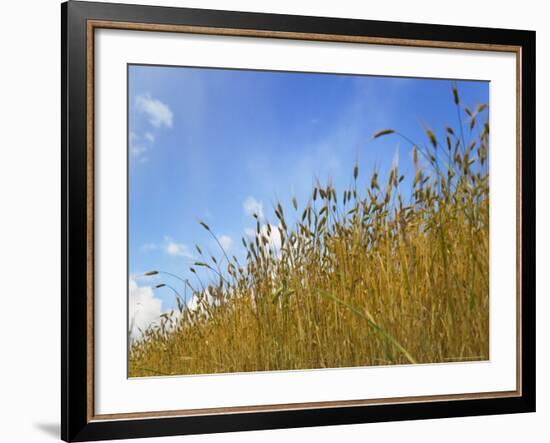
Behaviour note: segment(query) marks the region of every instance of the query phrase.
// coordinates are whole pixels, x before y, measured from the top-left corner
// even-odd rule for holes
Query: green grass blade
[[[387,332],[374,321],[371,314],[366,315],[358,309],[352,305],[347,302],[340,299],[329,293],[324,291],[320,291],[320,294],[331,299],[336,302],[348,308],[352,312],[366,320],[369,325],[378,333],[381,335],[397,348],[407,359],[410,363],[414,364],[418,363],[416,361],[410,354],[392,335]]]

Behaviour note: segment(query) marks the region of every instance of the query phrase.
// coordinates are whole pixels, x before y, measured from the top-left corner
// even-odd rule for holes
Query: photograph
[[[128,292],[111,297],[127,297],[127,345],[128,378],[428,364],[490,361],[489,332],[490,82],[483,80],[378,76],[338,72],[303,72],[141,64],[127,64],[127,264]]]
[[[537,28],[528,13],[499,14],[477,7],[474,21],[470,7],[432,16],[352,9],[284,8],[278,3],[250,11],[248,7],[129,4],[71,1],[61,4],[61,56],[60,145],[61,283],[60,433],[63,441],[122,439],[232,433],[241,441],[246,430],[280,440],[281,433],[306,432],[314,440],[354,440],[340,434],[357,426],[384,439],[391,422],[402,422],[402,436],[415,434],[407,421],[423,428],[421,435],[485,436],[521,439],[539,400],[537,378],[537,275],[536,188],[537,152]],[[510,414],[521,414],[515,426],[487,426],[488,419],[512,423]],[[29,218],[41,213],[41,207],[29,206]]]

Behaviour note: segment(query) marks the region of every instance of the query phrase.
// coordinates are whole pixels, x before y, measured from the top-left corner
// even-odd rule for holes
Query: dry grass
[[[461,105],[457,90],[453,86],[453,95],[459,114],[457,129],[446,128],[440,137],[426,128],[426,143],[417,144],[392,129],[381,130],[374,137],[400,137],[411,144],[416,171],[412,186],[406,185],[408,196],[401,193],[404,178],[396,167],[389,171],[388,180],[381,184],[376,172],[363,181],[358,166],[354,167],[350,189],[336,190],[331,185],[316,184],[308,203],[301,208],[293,197],[294,216],[288,218],[280,204],[275,207],[276,225],[257,220],[257,236],[243,240],[248,259],[242,264],[222,250],[221,257],[203,257],[190,271],[199,267],[209,269],[211,280],[190,285],[198,305],[192,310],[180,303],[178,312],[165,316],[161,325],[150,329],[130,349],[129,376],[140,376],[299,369],[459,361],[489,359],[489,180],[487,157],[489,131],[486,105],[480,105],[473,111]],[[462,129],[462,115],[470,121]],[[275,237],[280,237],[281,247],[274,245]],[[204,228],[214,235],[210,227],[204,224]]]

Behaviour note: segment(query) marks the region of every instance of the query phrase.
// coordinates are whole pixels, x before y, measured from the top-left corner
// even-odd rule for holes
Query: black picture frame
[[[61,5],[61,43],[62,173],[61,178],[62,200],[62,240],[61,307],[62,311],[61,436],[64,441],[83,441],[300,427],[499,414],[535,412],[535,119],[535,32],[527,31],[359,20],[147,6],[69,1]],[[520,262],[521,266],[521,342],[521,395],[506,397],[385,404],[219,414],[112,420],[94,420],[89,413],[89,337],[93,330],[88,323],[89,257],[87,221],[90,215],[87,204],[88,190],[87,128],[89,113],[87,105],[87,23],[91,20],[287,32],[427,41],[476,43],[490,45],[509,45],[519,47],[521,55],[521,99],[522,117],[520,122],[521,208]]]

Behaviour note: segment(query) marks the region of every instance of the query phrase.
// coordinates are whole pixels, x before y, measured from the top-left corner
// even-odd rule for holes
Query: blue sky
[[[419,79],[321,74],[131,65],[129,69],[129,271],[133,286],[145,287],[164,281],[183,293],[182,283],[168,275],[142,279],[139,275],[148,270],[164,270],[195,281],[188,269],[196,256],[195,244],[219,258],[222,254],[215,241],[198,223],[200,219],[208,224],[231,255],[243,258],[241,238],[256,225],[251,212],[263,212],[263,223],[274,222],[273,206],[279,199],[290,214],[291,198],[294,194],[303,209],[316,178],[325,183],[330,180],[339,192],[349,184],[356,158],[360,169],[360,179],[366,184],[374,167],[384,172],[398,158],[400,171],[410,175],[412,168],[410,157],[411,147],[397,137],[389,136],[371,141],[373,133],[383,128],[394,128],[414,140],[426,141],[422,126],[429,127],[441,135],[446,125],[457,127],[457,117],[449,80]],[[489,86],[488,82],[458,81],[461,101],[473,106],[489,102]],[[161,300],[163,311],[174,307],[174,294],[166,288],[155,289],[151,296]]]

